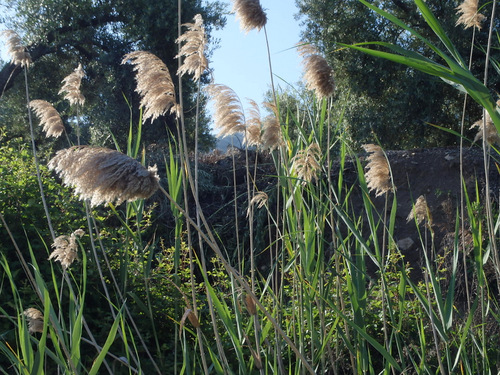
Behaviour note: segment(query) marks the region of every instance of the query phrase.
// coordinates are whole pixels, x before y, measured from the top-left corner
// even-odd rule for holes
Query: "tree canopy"
[[[345,110],[344,123],[352,138],[358,143],[373,142],[375,135],[385,147],[396,148],[423,147],[451,145],[458,141],[457,137],[427,124],[434,124],[459,131],[463,107],[463,94],[439,79],[400,65],[345,48],[340,44],[350,44],[379,41],[393,43],[431,58],[436,58],[430,50],[426,49],[422,41],[412,38],[409,34],[386,19],[380,17],[357,0],[295,0],[302,18],[303,40],[311,42],[321,47],[335,72],[337,84],[337,99]],[[456,9],[458,2],[453,0],[441,1],[431,1],[427,3],[463,57],[469,57],[472,32],[454,24],[459,16]],[[412,0],[376,0],[371,3],[394,15],[434,43],[439,45],[439,41],[424,21]],[[481,47],[486,45],[487,31],[476,32],[475,46],[472,57],[472,72],[481,79],[484,71],[485,54]],[[469,99],[466,126],[470,125],[481,117],[481,109]],[[499,80],[498,74],[490,79],[490,87],[495,87]],[[495,49],[494,55],[498,61],[500,52]]]
[[[31,99],[43,99],[53,103],[67,123],[74,115],[68,105],[58,93],[63,78],[69,74],[81,63],[86,74],[82,84],[82,92],[86,99],[83,115],[86,142],[102,145],[112,143],[111,132],[121,142],[126,138],[130,121],[138,122],[138,98],[134,91],[135,83],[130,65],[120,65],[123,55],[136,49],[148,50],[163,60],[174,78],[177,68],[178,47],[175,41],[178,36],[178,2],[174,0],[162,1],[141,0],[97,1],[90,0],[74,1],[7,0],[6,7],[14,11],[4,13],[2,28],[14,30],[21,35],[34,62],[29,70],[30,94]],[[26,127],[24,80],[19,67],[6,63],[0,69],[0,86],[2,90],[2,99],[0,103],[0,117],[5,137],[11,138],[24,135]],[[191,22],[196,14],[202,14],[208,37],[213,28],[224,25],[223,5],[217,1],[186,0],[182,2],[181,23]],[[170,135],[168,130],[174,131],[173,119],[166,116],[151,124],[147,123],[143,131],[143,141],[150,143],[164,143]],[[194,110],[189,112],[190,103],[194,103],[195,86],[187,76],[183,81],[183,95],[186,106],[186,123],[194,122]],[[201,122],[201,145],[208,146],[212,140],[209,134],[207,118]]]

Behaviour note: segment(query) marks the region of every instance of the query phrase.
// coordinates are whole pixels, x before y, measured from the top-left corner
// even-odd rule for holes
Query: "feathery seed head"
[[[308,89],[315,91],[318,99],[330,97],[335,92],[335,83],[333,74],[333,70],[329,65],[325,58],[321,56],[316,48],[310,44],[299,43],[297,47],[299,55],[303,57],[302,63],[304,68],[304,80]]]
[[[220,130],[219,137],[240,133],[245,131],[245,117],[241,102],[236,93],[230,87],[220,84],[212,84],[207,87],[207,91],[211,98],[214,104],[214,119],[215,127]]]
[[[500,144],[500,136],[489,114],[486,111],[484,119],[479,120],[474,123],[471,127],[471,129],[477,127],[479,130],[475,137],[474,142],[479,141],[477,140],[483,139],[483,134],[486,133],[486,141],[489,145]],[[484,128],[484,124],[487,126]]]
[[[257,29],[259,31],[267,22],[267,16],[261,5],[259,0],[233,0],[233,10],[236,14],[236,18],[240,20],[240,28],[247,33],[253,29]]]
[[[261,132],[262,126],[260,110],[258,104],[254,100],[248,99],[250,106],[247,110],[247,117],[245,133],[244,137],[243,142],[246,146],[259,146],[261,143]]]
[[[92,207],[100,204],[115,202],[119,204],[125,201],[130,201],[149,198],[159,187],[159,178],[156,165],[147,169],[137,161],[117,151],[99,147],[81,146],[74,146],[68,149],[61,150],[48,162],[49,169],[54,170],[60,175],[64,184],[75,188],[75,195],[79,195],[81,199],[89,199]]]
[[[425,197],[422,195],[419,196],[412,209],[407,217],[407,223],[411,221],[416,219],[416,220],[419,225],[422,221],[426,220],[430,229],[432,225],[432,216]]]
[[[32,61],[30,55],[27,51],[25,46],[23,45],[20,37],[15,31],[11,30],[5,30],[1,32],[2,36],[6,41],[7,52],[10,56],[13,64],[28,68]]]
[[[305,185],[311,181],[316,180],[317,176],[317,172],[321,167],[319,161],[321,158],[321,149],[317,143],[311,143],[307,148],[303,150],[299,150],[296,154],[292,159],[292,169],[297,173],[297,177],[302,180],[302,184]]]
[[[151,53],[143,51],[135,51],[125,55],[122,61],[122,65],[129,61],[134,65],[134,71],[137,71],[136,78],[137,84],[136,91],[141,97],[140,106],[145,108],[143,116],[143,122],[149,119],[153,121],[160,116],[165,114],[169,111],[179,116],[179,107],[176,103],[175,88],[171,77],[167,67],[158,57]]]
[[[376,191],[376,196],[379,196],[393,190],[390,178],[390,170],[388,162],[380,146],[372,144],[366,144],[362,146],[366,152],[371,153],[368,157],[368,163],[365,168],[367,169],[365,176],[368,188]]]
[[[479,31],[481,28],[481,22],[487,18],[482,14],[478,13],[478,0],[465,0],[462,4],[457,7],[457,13],[462,15],[458,19],[456,23],[457,26],[463,24],[465,29],[472,27],[476,27]]]
[[[271,114],[265,117],[263,121],[262,129],[261,144],[263,148],[269,148],[271,151],[285,144],[282,134],[279,119],[279,115],[278,110],[275,104],[268,102],[262,104],[271,111]]]
[[[182,76],[185,74],[194,74],[194,80],[198,81],[205,70],[208,66],[208,61],[205,55],[205,48],[207,41],[202,16],[198,13],[194,18],[195,23],[187,23],[182,25],[188,27],[188,30],[175,41],[179,44],[185,42],[181,48],[179,54],[175,56],[175,58],[184,57],[183,62],[176,74]]]
[[[62,135],[65,129],[61,118],[59,114],[55,108],[48,102],[43,100],[32,100],[29,104],[39,119],[44,131],[46,132],[46,137],[52,136],[56,138]]]
[[[81,64],[79,64],[77,68],[70,74],[63,79],[63,85],[57,94],[61,94],[65,93],[64,98],[69,101],[71,105],[79,105],[83,106],[85,101],[85,97],[81,93],[80,89],[81,81],[85,75]]]
[[[80,237],[83,236],[84,232],[82,229],[78,229],[69,236],[65,235],[60,236],[55,239],[52,245],[54,249],[48,258],[49,260],[53,259],[60,262],[64,271],[78,258],[77,251],[78,248],[76,240],[76,236]]]
[[[251,208],[255,205],[257,205],[257,209],[259,209],[263,207],[268,201],[268,196],[265,192],[261,191],[254,195],[254,196],[251,200],[249,205],[247,209],[247,217],[249,216],[251,212]]]
[[[28,308],[22,313],[26,316],[28,323],[28,325],[29,333],[32,334],[37,332],[42,333],[43,331],[43,315],[38,309],[34,308]]]

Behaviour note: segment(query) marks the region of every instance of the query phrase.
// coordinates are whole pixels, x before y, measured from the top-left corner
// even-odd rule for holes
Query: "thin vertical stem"
[[[28,82],[27,68],[25,66],[24,68],[25,84],[26,98],[30,131],[32,147],[32,150],[34,158],[37,178],[39,185],[42,203],[44,208],[49,228],[51,235],[53,241],[56,237],[52,224],[50,215],[46,201],[41,176],[39,164],[39,160],[37,155],[33,125],[30,107],[29,105],[30,101],[29,95]]]

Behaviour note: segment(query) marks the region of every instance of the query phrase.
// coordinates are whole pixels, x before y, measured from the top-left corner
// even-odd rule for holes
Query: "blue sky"
[[[220,39],[220,47],[216,50],[211,58],[210,66],[214,71],[215,83],[224,84],[234,90],[246,107],[246,98],[252,99],[260,104],[271,83],[266,43],[264,30],[259,31],[253,30],[246,34],[240,30],[240,25],[234,14],[229,14],[227,18],[227,23],[224,29],[213,32],[214,37]],[[271,57],[275,85],[286,86],[285,81],[293,85],[301,79],[301,70],[300,59],[294,47],[300,40],[300,33],[299,22],[295,20],[294,16],[297,12],[294,0],[260,0],[261,4],[267,14],[268,19],[266,27],[270,45]]]

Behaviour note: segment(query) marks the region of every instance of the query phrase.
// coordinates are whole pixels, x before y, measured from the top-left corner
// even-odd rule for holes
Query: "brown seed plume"
[[[62,135],[65,129],[61,118],[59,114],[55,108],[48,102],[43,100],[30,100],[30,106],[34,111],[40,121],[40,123],[43,127],[43,131],[46,133],[46,137],[52,136],[56,138]]]
[[[319,54],[318,50],[312,44],[299,43],[297,47],[300,56],[303,57],[304,79],[307,88],[315,91],[318,99],[330,97],[335,92],[335,83],[333,74],[333,70],[329,65],[325,58]]]
[[[19,66],[28,68],[32,61],[29,53],[28,53],[19,36],[15,31],[11,30],[5,30],[1,32],[2,37],[6,40],[7,53],[10,55],[12,63]]]
[[[89,199],[91,206],[115,202],[119,204],[125,201],[130,201],[149,198],[159,187],[159,179],[156,165],[147,169],[135,160],[117,151],[99,147],[81,146],[74,146],[68,149],[61,150],[48,162],[49,169],[55,170],[61,177],[65,185],[75,188],[75,195],[79,195],[81,199]]]
[[[463,24],[465,29],[472,27],[476,27],[479,31],[481,28],[481,22],[487,18],[482,14],[478,13],[478,0],[465,0],[462,4],[457,7],[457,14],[461,14],[456,23],[457,26]]]
[[[238,133],[243,133],[245,130],[245,117],[241,102],[236,93],[230,87],[220,84],[212,84],[207,87],[207,91],[211,98],[214,104],[214,119],[215,127],[219,129],[219,137],[229,136]]]
[[[280,125],[279,118],[278,110],[275,104],[268,102],[264,102],[264,106],[270,110],[271,114],[265,117],[263,121],[262,131],[261,142],[262,147],[270,149],[271,151],[285,144],[282,134]]]
[[[292,159],[292,168],[296,173],[298,178],[302,180],[302,184],[305,185],[310,182],[316,179],[318,170],[321,168],[319,161],[321,158],[321,149],[317,143],[311,143],[307,148],[303,150],[299,150],[296,154]]]
[[[253,29],[259,30],[264,27],[267,22],[267,16],[261,5],[259,0],[233,0],[233,10],[236,14],[236,18],[240,20],[240,28],[247,33]]]
[[[134,66],[134,71],[137,71],[136,78],[137,84],[136,91],[141,97],[140,106],[145,108],[143,116],[143,123],[149,119],[153,121],[160,116],[166,114],[167,112],[174,113],[179,117],[179,108],[176,102],[175,89],[172,79],[167,67],[158,57],[151,53],[143,51],[136,51],[123,56],[122,64],[129,62]]]
[[[362,146],[366,152],[371,153],[368,157],[368,163],[365,168],[367,169],[365,176],[368,188],[376,191],[376,196],[382,195],[392,190],[393,188],[391,184],[389,164],[380,146],[372,144],[366,144]]]
[[[483,133],[487,134],[486,135],[486,141],[489,145],[500,144],[500,137],[498,131],[493,122],[489,114],[486,112],[484,120],[483,119],[479,120],[472,125],[471,129],[476,127],[478,128],[478,132],[475,137],[474,142],[483,139]],[[485,133],[483,129],[485,123],[486,124]]]
[[[37,332],[42,333],[43,331],[43,315],[38,309],[34,308],[28,308],[22,313],[26,316],[28,323],[28,325],[29,333],[32,334]]]
[[[188,30],[175,41],[179,44],[184,43],[180,49],[179,54],[175,58],[185,57],[182,63],[176,74],[182,76],[187,73],[193,75],[195,81],[198,81],[209,64],[205,55],[205,48],[207,41],[202,16],[198,13],[194,18],[195,23],[187,23],[182,25],[188,27]]]
[[[60,262],[62,266],[63,270],[65,270],[70,267],[73,262],[79,258],[77,253],[78,247],[76,240],[76,236],[80,237],[84,235],[84,231],[82,229],[78,229],[69,236],[65,235],[60,236],[55,239],[52,245],[53,251],[48,258],[49,260],[53,259]]]
[[[419,225],[425,219],[430,229],[432,225],[432,216],[425,197],[423,195],[419,196],[412,209],[407,217],[407,223],[412,220],[416,220]]]
[[[70,74],[63,79],[63,85],[58,93],[59,94],[65,93],[64,98],[69,101],[71,105],[79,105],[83,106],[85,102],[85,97],[81,93],[80,89],[81,81],[85,75],[81,64],[79,64],[77,68]]]

